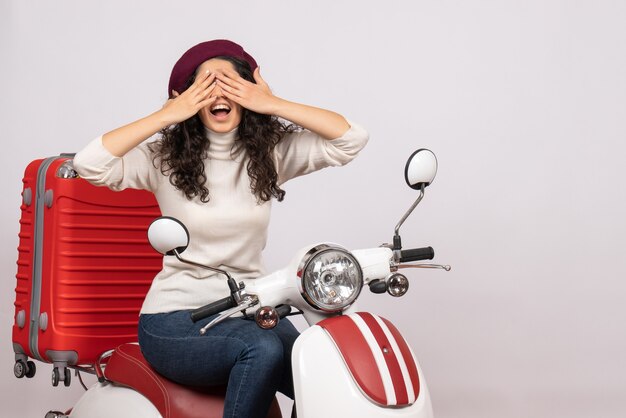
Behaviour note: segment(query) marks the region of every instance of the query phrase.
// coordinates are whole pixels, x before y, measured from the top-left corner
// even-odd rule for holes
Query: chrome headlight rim
[[[350,251],[336,244],[320,244],[311,248],[302,258],[297,270],[297,275],[300,280],[299,284],[301,296],[310,306],[316,310],[328,313],[339,313],[350,307],[359,296],[364,284],[363,277],[363,271],[358,261]],[[308,294],[306,291],[305,280],[305,275],[304,274],[311,262],[316,259],[317,256],[332,251],[337,251],[341,253],[352,261],[357,269],[360,282],[354,294],[351,298],[350,302],[341,307],[331,309],[319,306]]]

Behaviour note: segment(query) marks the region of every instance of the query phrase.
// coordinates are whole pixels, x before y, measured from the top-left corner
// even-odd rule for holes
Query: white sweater
[[[231,153],[237,134],[236,130],[223,134],[207,130],[210,146],[205,168],[210,200],[207,204],[197,199],[189,200],[169,182],[169,177],[162,175],[159,168],[155,168],[146,141],[121,157],[115,157],[103,147],[101,137],[96,138],[74,157],[74,167],[81,177],[96,185],[105,185],[114,190],[122,190],[126,188],[146,189],[154,193],[163,215],[175,217],[184,223],[190,232],[190,244],[183,257],[229,271],[235,279],[260,277],[265,273],[261,255],[266,243],[271,206],[271,202],[257,203],[257,198],[251,191],[246,166],[248,159],[244,152],[234,156]],[[341,137],[330,141],[306,130],[287,135],[275,148],[274,158],[280,185],[291,179],[330,166],[344,165],[353,159],[368,141],[368,133],[359,126],[352,124],[351,128]],[[223,276],[179,262],[175,257],[164,257],[163,268],[155,277],[141,309],[141,313],[157,313],[196,308],[228,295],[229,291]]]

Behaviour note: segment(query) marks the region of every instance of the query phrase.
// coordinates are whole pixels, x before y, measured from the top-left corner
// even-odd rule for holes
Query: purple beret
[[[257,64],[253,57],[246,53],[240,45],[228,40],[211,40],[194,46],[185,52],[176,63],[173,68],[170,77],[168,89],[168,97],[171,97],[172,90],[182,93],[185,88],[186,82],[200,64],[212,58],[219,56],[229,56],[241,59],[248,62],[253,72],[257,68]]]

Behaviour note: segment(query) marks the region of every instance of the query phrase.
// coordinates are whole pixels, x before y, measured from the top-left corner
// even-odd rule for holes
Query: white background
[[[434,246],[437,261],[453,265],[453,271],[412,271],[412,287],[405,299],[366,295],[364,307],[390,319],[406,334],[426,373],[437,417],[546,417],[626,417],[626,297],[624,157],[626,150],[626,3],[622,1],[486,0],[379,2],[358,0],[342,1],[109,1],[105,2],[13,0],[0,2],[0,121],[2,128],[2,214],[0,333],[0,417],[43,417],[47,410],[69,408],[82,392],[79,386],[52,388],[48,380],[52,366],[41,364],[36,378],[17,380],[12,373],[11,333],[21,181],[24,168],[31,159],[78,150],[98,134],[157,110],[165,99],[170,68],[186,48],[207,39],[228,38],[240,43],[260,62],[262,73],[276,94],[291,100],[333,109],[366,126],[372,138],[358,160],[341,169],[330,169],[286,184],[287,201],[275,204],[266,257],[270,269],[282,266],[299,246],[329,239],[351,248],[374,246],[390,240],[394,225],[416,196],[403,182],[404,159],[418,147],[430,147],[439,158],[439,174],[423,202],[402,230],[405,246]]]

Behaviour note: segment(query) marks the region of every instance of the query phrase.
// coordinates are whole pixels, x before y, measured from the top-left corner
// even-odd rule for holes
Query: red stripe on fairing
[[[419,398],[420,384],[417,366],[409,347],[405,340],[395,326],[389,321],[383,318],[380,318],[387,326],[397,343],[408,370],[411,382],[413,386],[415,396],[415,400]]]
[[[364,312],[357,313],[367,325],[374,336],[379,349],[382,353],[391,377],[396,398],[396,405],[405,405],[409,403],[408,394],[403,375],[396,355],[403,355],[400,353],[395,353],[392,346],[389,341],[383,330],[371,313]],[[397,337],[394,334],[394,337],[397,341]]]
[[[387,405],[387,400],[381,375],[368,343],[357,326],[352,319],[347,316],[338,316],[321,321],[317,324],[328,332],[338,348],[351,374],[360,388],[364,391],[367,396],[375,402],[383,405]]]

